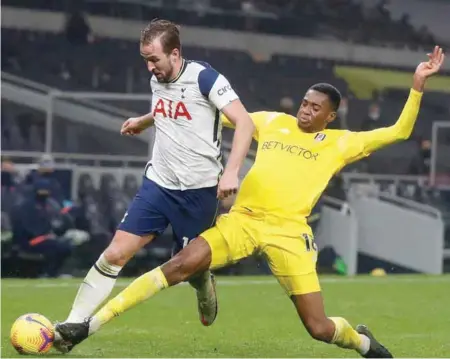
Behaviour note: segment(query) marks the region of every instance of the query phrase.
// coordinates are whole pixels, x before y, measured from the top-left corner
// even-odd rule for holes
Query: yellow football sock
[[[91,334],[99,329],[104,324],[110,321],[114,317],[119,315],[129,309],[142,302],[162,290],[169,286],[160,266],[151,271],[146,273],[135,280],[126,288],[99,310],[91,320],[89,334]]]
[[[342,348],[360,350],[362,345],[362,339],[359,333],[355,331],[345,318],[338,317],[333,317],[328,319],[332,320],[335,324],[335,332],[331,343],[333,343]]]

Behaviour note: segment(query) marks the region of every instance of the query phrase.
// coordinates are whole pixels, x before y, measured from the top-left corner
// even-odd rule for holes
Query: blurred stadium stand
[[[93,44],[80,47],[69,44],[62,34],[3,29],[4,39],[2,46],[3,61],[2,70],[61,90],[115,92],[131,92],[144,93],[148,91],[149,75],[138,56],[129,56],[138,51],[136,42],[100,38]],[[281,110],[280,99],[290,96],[296,104],[303,91],[316,82],[328,82],[336,85],[349,100],[346,123],[351,130],[363,129],[371,103],[375,102],[382,108],[378,118],[374,120],[374,127],[392,124],[400,113],[408,90],[386,88],[372,100],[360,99],[350,91],[347,82],[335,74],[334,67],[338,64],[325,60],[276,55],[268,62],[255,62],[249,54],[237,51],[184,47],[184,54],[189,59],[201,59],[210,63],[229,78],[250,111],[261,110]],[[407,174],[409,164],[418,154],[417,139],[430,138],[432,121],[450,121],[449,93],[431,92],[426,95],[413,138],[408,144],[394,145],[383,151],[382,162],[377,163],[378,154],[369,161],[367,171],[376,173],[383,167],[383,172]],[[4,103],[2,139],[6,149],[38,150],[43,148],[45,114],[38,115],[32,111],[8,111],[10,106]],[[109,147],[110,138],[104,140],[104,148],[94,149],[102,146],[101,137],[90,131],[93,140],[90,145],[86,132],[77,124],[64,121],[57,124],[59,134],[53,150],[57,152],[70,152],[128,154],[146,153],[139,142],[122,139],[114,142],[124,145],[113,149]],[[138,113],[146,112],[148,105],[129,101],[125,104],[116,101],[113,105]],[[32,141],[26,141],[31,130],[39,136]],[[11,119],[20,115],[20,129]],[[40,53],[39,61],[27,60],[36,53]],[[383,157],[387,160],[392,158],[391,165],[386,166]],[[395,160],[395,156],[403,161],[400,167]],[[80,146],[78,137],[83,138],[84,144]],[[16,47],[14,51],[7,48]],[[342,125],[338,120],[336,126]]]
[[[61,91],[90,91],[133,94],[149,93],[149,73],[139,57],[137,35],[135,41],[95,35],[83,21],[83,14],[131,20],[146,21],[155,17],[168,18],[183,25],[326,40],[333,40],[389,48],[401,47],[422,52],[435,44],[434,35],[426,28],[414,28],[407,15],[397,20],[392,17],[382,0],[369,8],[356,1],[340,0],[290,1],[242,1],[238,0],[176,1],[110,1],[4,0],[1,6],[69,13],[77,16],[83,41],[74,40],[64,31],[55,32],[26,28],[2,27],[2,80],[8,82],[12,75]],[[392,124],[397,118],[407,96],[409,82],[400,87],[391,78],[410,78],[412,69],[388,66],[375,60],[373,64],[276,53],[266,60],[248,51],[213,48],[199,44],[183,46],[183,55],[189,59],[206,61],[228,77],[249,111],[274,110],[295,113],[297,104],[304,91],[315,82],[328,82],[338,87],[345,98],[334,127],[358,130]],[[73,214],[77,228],[88,231],[97,242],[98,252],[109,239],[141,181],[142,169],[115,169],[134,157],[139,165],[148,152],[148,142],[124,138],[115,132],[75,121],[55,114],[52,123],[52,151],[57,164],[69,161],[59,154],[72,154],[70,162],[81,165],[102,165],[99,171],[92,167],[83,172],[68,166],[70,181],[60,181],[74,204]],[[424,141],[431,139],[433,122],[450,122],[450,87],[445,91],[434,90],[427,92],[412,139],[389,147],[347,169],[356,176],[343,174],[330,184],[326,194],[344,200],[346,191],[355,183],[368,183],[380,190],[440,208],[446,222],[450,223],[450,191],[436,189],[427,184],[430,157],[429,148],[423,147]],[[2,96],[1,133],[2,150],[16,163],[30,163],[30,159],[37,160],[46,149],[48,116],[45,112]],[[170,242],[161,237],[136,259],[136,265],[128,268],[129,275],[168,258],[170,252]],[[120,118],[120,113],[142,113],[148,111],[147,101],[105,100],[101,104],[110,106]],[[4,186],[2,166],[2,204],[20,201],[23,191]],[[381,85],[365,86],[357,73],[361,68],[377,78]],[[2,250],[8,230],[9,207],[2,206]],[[450,163],[450,137],[443,141],[444,162]],[[230,143],[232,132],[224,130],[224,144]],[[91,254],[83,265],[88,269],[95,256]],[[450,224],[445,235],[450,247]],[[366,173],[387,175],[377,179]],[[110,156],[102,162],[96,155]],[[28,165],[18,165],[22,172]],[[164,237],[171,237],[170,230]],[[110,169],[104,169],[106,162]]]
[[[337,39],[372,45],[391,46],[407,46],[412,49],[433,46],[436,42],[432,33],[427,27],[419,29],[414,28],[407,14],[398,19],[393,18],[385,1],[372,2],[368,8],[364,2],[344,0],[317,0],[305,2],[298,0],[260,1],[248,0],[181,0],[163,1],[159,0],[109,1],[90,0],[66,2],[55,0],[4,0],[2,5],[57,11],[80,10],[93,15],[142,20],[156,17],[169,18],[180,24],[204,27],[256,32],[261,33]]]

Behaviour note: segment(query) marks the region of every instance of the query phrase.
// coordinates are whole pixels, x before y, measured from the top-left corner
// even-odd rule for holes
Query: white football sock
[[[92,316],[97,307],[109,296],[115,284],[118,275],[122,267],[115,265],[110,265],[102,254],[88,273],[83,282],[80,286],[76,297],[72,306],[72,309],[66,321],[70,323],[79,323],[83,322],[85,318]]]
[[[361,346],[356,350],[362,355],[364,355],[369,351],[370,347],[370,340],[366,335],[360,334],[359,333],[361,340]]]

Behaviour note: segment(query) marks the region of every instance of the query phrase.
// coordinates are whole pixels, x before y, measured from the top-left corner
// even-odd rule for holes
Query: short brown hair
[[[159,37],[164,51],[167,55],[175,48],[181,52],[181,44],[180,37],[179,26],[172,22],[167,20],[159,19],[153,19],[141,32],[140,43],[145,45],[151,43],[155,39]]]

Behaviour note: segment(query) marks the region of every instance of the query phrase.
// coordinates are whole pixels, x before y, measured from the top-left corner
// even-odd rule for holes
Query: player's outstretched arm
[[[433,53],[428,54],[429,61],[420,63],[415,72],[413,78],[413,84],[408,98],[397,122],[392,126],[365,132],[353,133],[347,138],[344,135],[343,142],[344,151],[347,162],[349,162],[368,155],[376,150],[396,142],[407,139],[411,134],[418,115],[423,91],[428,78],[438,72],[442,65],[445,57],[442,48],[435,46]]]
[[[238,174],[243,161],[247,154],[251,144],[252,138],[255,128],[253,122],[245,108],[239,99],[236,99],[221,109],[223,113],[234,126],[235,130],[231,151],[225,169],[218,186],[218,197],[221,199],[226,197],[234,193],[236,193],[239,185]]]
[[[135,117],[127,119],[122,126],[121,131],[121,135],[129,135],[131,136],[139,134],[143,131],[149,127],[154,125],[154,119],[153,114],[149,113],[139,117]]]

